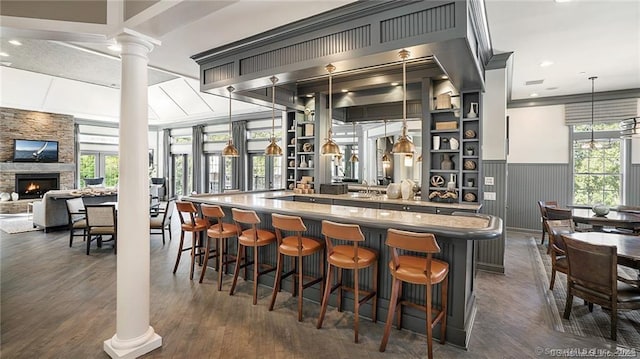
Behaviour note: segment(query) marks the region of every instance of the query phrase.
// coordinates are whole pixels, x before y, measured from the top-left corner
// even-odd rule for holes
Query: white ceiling
[[[352,1],[280,1],[264,0],[242,1],[158,1],[124,23],[112,14],[119,11],[118,2],[108,2],[110,14],[107,25],[99,25],[1,16],[0,50],[7,53],[9,57],[2,57],[0,105],[37,110],[67,113],[83,118],[117,121],[120,77],[118,54],[107,48],[114,36],[124,28],[130,28],[159,40],[162,44],[150,53],[149,115],[151,124],[164,125],[207,118],[222,118],[228,115],[228,99],[198,92],[198,65],[189,57],[197,53],[228,44],[273,28],[341,6]],[[513,51],[511,99],[529,99],[534,92],[541,97],[586,93],[591,92],[589,76],[598,76],[596,91],[603,91],[640,88],[640,1],[577,0],[567,3],[557,3],[552,0],[520,1],[489,0],[485,3],[494,53]],[[265,111],[265,107],[233,101],[233,114]],[[12,38],[22,39],[23,46],[16,47],[7,43]],[[542,84],[526,86],[526,81],[544,80]],[[554,62],[550,67],[540,67],[539,63],[546,60]]]

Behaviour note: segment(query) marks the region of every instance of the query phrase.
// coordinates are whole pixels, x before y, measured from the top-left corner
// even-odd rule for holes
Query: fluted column
[[[152,42],[140,36],[125,33],[116,37],[122,48],[121,57],[121,92],[119,138],[119,171],[117,263],[117,289],[116,334],[104,342],[104,350],[113,358],[135,358],[162,346],[162,338],[155,333],[149,322],[150,302],[150,244],[149,221],[148,134],[148,77],[147,72],[148,54],[153,48]]]

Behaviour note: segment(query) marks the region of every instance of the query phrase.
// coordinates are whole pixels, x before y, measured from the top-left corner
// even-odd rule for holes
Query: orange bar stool
[[[176,206],[181,222],[181,233],[179,247],[176,261],[173,272],[175,274],[179,265],[182,252],[187,251],[191,251],[191,260],[190,279],[193,279],[195,260],[196,256],[200,256],[203,254],[200,250],[197,254],[196,251],[201,245],[200,233],[206,230],[208,226],[208,222],[206,219],[198,217],[198,210],[192,202],[181,201],[177,201]],[[192,246],[187,248],[183,248],[185,233],[189,231],[192,235]]]
[[[213,205],[201,204],[201,210],[203,217],[209,220],[211,224],[207,230],[207,236],[204,260],[199,282],[202,283],[206,272],[208,260],[212,257],[210,253],[215,253],[216,263],[216,267],[218,271],[218,291],[222,290],[222,282],[223,268],[225,268],[231,263],[235,261],[235,255],[232,260],[226,250],[228,239],[238,236],[238,226],[234,223],[224,223],[223,220],[225,214],[221,207],[217,205]],[[210,239],[216,239],[215,249],[211,249],[211,243]],[[212,218],[215,220],[215,224],[211,223]]]
[[[270,267],[263,271],[258,270],[260,266],[258,253],[260,248],[276,242],[276,237],[273,232],[263,229],[257,228],[257,225],[261,222],[255,211],[232,208],[232,216],[237,226],[243,231],[238,235],[238,249],[234,271],[233,282],[230,291],[230,295],[233,295],[235,289],[240,267],[245,268],[250,265],[253,265],[253,305],[257,304],[257,289],[259,276],[260,276],[275,270],[275,267]],[[247,258],[246,251],[247,246],[253,248],[253,261],[249,262]],[[244,264],[241,265],[241,258],[244,258]],[[247,229],[242,230],[245,226]]]
[[[437,323],[441,322],[440,344],[445,344],[447,305],[448,279],[449,266],[447,262],[432,258],[433,253],[439,253],[440,249],[432,233],[417,233],[392,229],[388,229],[386,243],[389,248],[392,259],[388,264],[393,278],[392,290],[387,319],[383,336],[380,347],[381,352],[385,351],[393,319],[394,311],[397,318],[397,327],[401,330],[402,306],[407,305],[426,312],[428,351],[428,358],[432,359],[432,330]],[[426,302],[424,306],[401,299],[403,282],[422,285],[426,285]],[[432,286],[441,282],[441,311],[432,309]],[[426,257],[410,255],[401,255],[399,250],[426,253]]]
[[[373,322],[377,322],[377,315],[378,255],[377,251],[364,247],[360,247],[358,243],[366,240],[359,226],[355,224],[343,224],[322,220],[322,233],[325,237],[326,242],[328,267],[326,283],[323,296],[320,314],[317,325],[318,330],[322,327],[330,293],[340,288],[338,299],[338,310],[342,312],[342,299],[344,290],[354,291],[354,320],[355,342],[358,343],[359,315],[360,305],[368,300],[373,298],[372,316]],[[359,271],[364,269],[373,266],[372,285],[372,290],[368,291],[359,288]],[[342,284],[342,275],[343,269],[353,270],[354,276],[354,288],[349,288]],[[331,288],[332,267],[338,268],[337,284]],[[352,241],[352,245],[333,245],[332,240]],[[360,298],[360,292],[365,293],[364,297]]]
[[[298,296],[298,321],[302,321],[303,293],[304,289],[309,287],[324,280],[324,244],[321,240],[302,236],[307,229],[301,218],[297,216],[289,216],[274,213],[272,216],[272,225],[275,230],[278,246],[277,271],[269,311],[272,311],[276,300],[277,294],[280,290],[282,278],[297,274],[297,278],[294,275],[293,296]],[[321,271],[321,277],[315,278],[307,283],[304,283],[303,267],[303,258],[319,252],[322,254]],[[284,256],[289,256],[292,260],[297,258],[297,262],[293,263],[292,270],[282,275]],[[283,232],[293,232],[293,235],[283,237]]]

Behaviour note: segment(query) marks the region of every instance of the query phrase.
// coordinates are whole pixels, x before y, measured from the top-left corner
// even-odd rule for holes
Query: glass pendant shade
[[[382,157],[382,160],[383,164],[388,165],[392,164],[391,163],[390,157],[386,154],[388,153],[384,153]]]
[[[340,149],[338,145],[333,141],[332,136],[333,131],[332,130],[332,73],[335,71],[336,67],[329,63],[325,68],[329,75],[328,100],[328,118],[329,124],[328,137],[326,140],[325,144],[322,145],[321,150],[321,155],[341,155]]]
[[[403,62],[403,122],[402,133],[396,142],[393,147],[392,152],[398,154],[410,154],[412,155],[415,151],[415,146],[412,141],[408,138],[407,134],[406,111],[407,106],[406,105],[406,60],[409,56],[410,52],[404,49],[399,52],[399,56]]]
[[[275,135],[275,85],[279,79],[273,75],[270,79],[272,83],[272,134],[271,138],[270,143],[265,149],[265,155],[270,156],[281,156],[283,152],[281,148],[277,143]]]
[[[355,154],[352,154],[350,158],[350,162],[354,163],[359,162],[359,160],[358,156],[354,153]]]
[[[232,102],[231,93],[236,89],[230,85],[227,89],[229,93],[229,137],[227,145],[223,148],[222,152],[222,156],[227,157],[235,157],[239,156],[238,149],[234,146],[232,138],[232,121],[231,116],[232,114],[231,109],[231,104]]]

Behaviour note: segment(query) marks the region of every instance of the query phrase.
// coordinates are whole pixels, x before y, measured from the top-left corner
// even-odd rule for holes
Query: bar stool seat
[[[328,267],[320,314],[318,319],[317,328],[321,329],[328,304],[329,295],[336,290],[339,290],[338,299],[338,311],[342,311],[342,304],[343,292],[346,290],[354,292],[354,340],[357,344],[359,337],[359,313],[361,304],[372,298],[372,319],[375,324],[377,320],[378,255],[375,250],[359,246],[359,243],[366,240],[358,224],[343,224],[322,220],[322,233],[325,237],[325,243],[327,250],[327,257]],[[370,290],[360,289],[359,271],[373,266],[373,272],[371,276],[372,282]],[[348,287],[342,283],[342,273],[344,269],[353,270],[353,287]],[[337,271],[337,284],[332,287],[332,274],[334,266]],[[353,243],[350,245],[333,245],[333,239]],[[365,294],[362,298],[360,293]]]
[[[272,271],[276,270],[276,266],[269,266],[262,264],[268,268],[260,272],[259,252],[258,249],[276,242],[276,236],[273,232],[266,230],[257,228],[257,225],[261,222],[255,211],[232,208],[232,214],[234,221],[238,227],[249,226],[250,228],[244,229],[238,237],[238,249],[232,285],[230,291],[230,295],[234,294],[240,267],[245,269],[246,274],[246,266],[253,265],[253,305],[257,304],[257,289],[259,277]],[[246,250],[248,247],[253,248],[253,261],[248,261]],[[244,263],[240,263],[244,258]]]
[[[384,333],[381,342],[379,350],[384,353],[387,344],[394,316],[396,316],[398,329],[402,329],[402,307],[407,305],[426,313],[427,347],[429,359],[433,359],[432,346],[432,332],[435,325],[440,322],[440,343],[445,344],[447,312],[448,288],[448,278],[449,266],[447,262],[432,258],[434,253],[439,253],[440,249],[434,235],[430,233],[418,233],[392,229],[388,229],[387,233],[386,244],[389,248],[391,259],[389,263],[390,272],[393,278],[392,290]],[[402,299],[402,286],[403,282],[426,286],[426,300],[424,304],[419,304]],[[432,297],[433,287],[439,283],[441,287],[440,310],[432,307]],[[407,255],[407,253],[423,253],[427,256]]]
[[[279,246],[278,247],[277,271],[269,311],[273,310],[278,292],[280,291],[282,279],[293,275],[293,296],[298,296],[298,321],[302,321],[303,297],[303,290],[315,284],[324,281],[324,243],[319,239],[313,239],[302,235],[307,229],[301,217],[295,216],[283,215],[274,213],[272,216],[272,226],[274,227]],[[321,275],[312,279],[304,284],[304,277],[303,258],[321,252],[323,261],[319,263]],[[289,256],[293,260],[297,260],[292,265],[292,269],[283,274],[284,263],[284,256]],[[295,233],[295,235],[283,236],[283,233]]]
[[[226,250],[227,244],[227,240],[231,238],[236,237],[241,230],[237,224],[233,223],[227,223],[223,222],[225,214],[221,207],[217,205],[213,205],[201,204],[202,216],[210,220],[215,219],[216,223],[209,226],[207,230],[207,239],[205,251],[207,255],[205,256],[201,273],[199,283],[203,282],[207,267],[208,259],[214,257],[216,260],[216,268],[218,272],[218,291],[222,290],[222,277],[225,266],[235,261],[235,257],[228,254]],[[211,244],[209,239],[216,239],[215,249],[211,250]],[[210,253],[214,253],[213,257]]]

